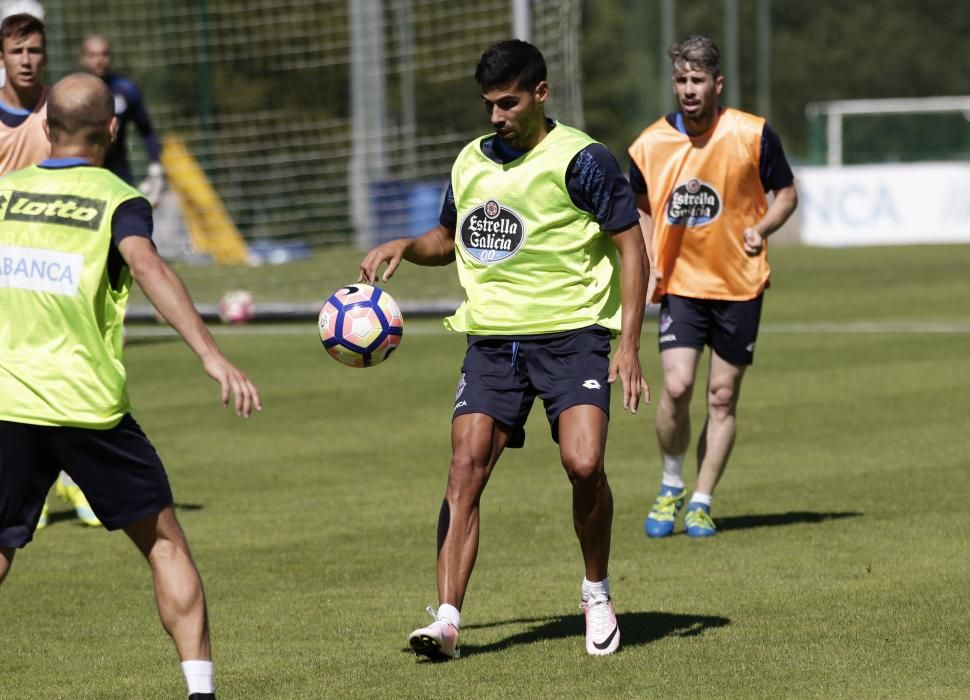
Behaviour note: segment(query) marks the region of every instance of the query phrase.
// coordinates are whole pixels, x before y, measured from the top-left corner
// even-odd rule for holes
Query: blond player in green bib
[[[592,655],[610,654],[619,647],[620,634],[608,580],[613,500],[604,465],[611,383],[621,379],[624,407],[635,414],[641,397],[650,399],[638,356],[648,265],[632,191],[611,153],[584,133],[546,118],[545,105],[550,95],[544,59],[535,46],[518,40],[498,43],[483,53],[475,74],[488,117],[495,131],[468,144],[456,159],[438,226],[418,237],[390,241],[370,251],[360,265],[360,280],[374,282],[385,263],[384,282],[394,274],[403,259],[422,266],[455,263],[467,299],[445,323],[449,329],[467,334],[468,343],[455,398],[451,433],[453,449],[446,491],[439,515],[437,576],[439,603],[433,622],[408,636],[413,651],[432,658],[454,659],[459,656],[460,612],[479,546],[479,499],[503,449],[523,446],[525,421],[536,397],[542,400],[566,473],[572,484],[573,519],[585,566],[580,595],[586,619],[586,651]],[[610,341],[618,335],[612,358]]]
[[[224,406],[233,398],[236,414],[247,417],[261,406],[259,393],[247,377],[221,353],[176,274],[158,255],[151,240],[151,206],[141,193],[101,166],[118,127],[111,93],[101,80],[85,73],[65,77],[49,93],[46,127],[52,147],[50,159],[0,178],[0,397],[0,582],[6,577],[17,549],[30,542],[48,490],[65,463],[107,530],[123,529],[150,564],[160,619],[176,645],[191,699],[215,698],[205,598],[201,580],[174,511],[172,491],[159,456],[130,413],[121,331],[130,286],[134,279],[165,320],[176,329],[219,385]]]

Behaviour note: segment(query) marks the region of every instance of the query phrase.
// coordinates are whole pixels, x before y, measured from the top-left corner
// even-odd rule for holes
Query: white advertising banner
[[[970,163],[921,163],[830,167],[800,167],[795,172],[799,197],[800,239],[803,244],[822,246],[848,246],[970,242]]]

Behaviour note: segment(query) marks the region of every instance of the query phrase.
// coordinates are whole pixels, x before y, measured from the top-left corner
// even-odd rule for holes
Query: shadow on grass
[[[177,502],[173,504],[176,511],[195,511],[202,510],[205,506],[201,504],[193,503],[183,503]]]
[[[667,637],[691,637],[700,635],[709,630],[727,626],[731,621],[727,618],[716,616],[686,615],[658,612],[640,612],[622,613],[617,614],[622,639],[620,651],[625,647],[645,645]],[[574,638],[582,645],[585,632],[584,617],[579,615],[516,619],[462,627],[465,634],[470,630],[491,628],[509,625],[531,625],[530,629],[510,635],[497,641],[485,645],[463,644],[461,648],[463,656],[501,651],[517,646],[533,644],[545,640]]]
[[[79,520],[74,509],[67,509],[65,510],[50,511],[48,517],[48,523],[46,527],[50,527],[65,522],[71,521],[90,529],[97,529],[86,525]],[[191,503],[175,503],[173,508],[177,511],[195,511],[202,510],[205,506],[201,504]]]
[[[864,514],[860,512],[826,512],[790,511],[784,513],[732,516],[715,518],[715,522],[719,532],[734,530],[762,527],[782,526],[806,523],[817,523],[847,518],[860,517]]]
[[[128,348],[134,346],[148,345],[177,342],[182,343],[181,337],[176,334],[160,334],[158,335],[129,335],[125,341],[125,347]]]
[[[63,522],[73,521],[80,525],[84,525],[77,517],[76,513],[73,508],[69,510],[49,511],[47,528]]]

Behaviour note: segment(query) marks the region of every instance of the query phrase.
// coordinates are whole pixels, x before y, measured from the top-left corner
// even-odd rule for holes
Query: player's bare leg
[[[16,552],[15,548],[10,547],[0,546],[0,583],[2,583],[6,576],[11,566],[13,558]]]
[[[599,407],[592,405],[578,405],[565,410],[559,417],[560,454],[564,468],[573,486],[572,498],[574,526],[580,545],[585,565],[586,578],[591,581],[602,581],[607,577],[610,551],[613,508],[613,498],[604,467],[604,456],[608,422],[607,416]]]
[[[445,499],[439,519],[437,580],[440,602],[450,604],[460,609],[477,556],[479,540],[480,498],[495,465],[508,440],[508,433],[492,418],[484,414],[466,414],[455,418],[452,425],[452,440],[453,450]]]
[[[722,475],[733,447],[736,435],[736,411],[745,367],[731,364],[712,351],[707,393],[707,418],[698,443],[698,474],[697,491],[712,495]]]
[[[585,565],[585,575],[581,589],[581,605],[585,612],[586,630],[586,650],[591,655],[607,655],[617,650],[620,643],[620,633],[611,598],[608,576],[613,508],[613,496],[605,473],[604,460],[608,418],[601,408],[591,405],[577,405],[561,413],[558,423],[561,460],[573,487],[573,509],[574,527],[580,543]]]
[[[685,486],[683,478],[683,466],[691,435],[690,406],[701,349],[681,347],[664,350],[661,354],[664,382],[656,413],[656,430],[663,470],[663,476],[658,493],[644,523],[645,532],[650,537],[666,537],[673,533],[678,515],[685,502]]]
[[[707,416],[697,445],[698,483],[687,507],[684,520],[687,536],[698,538],[705,538],[717,534],[716,526],[711,514],[713,492],[722,474],[733,446],[736,432],[736,408],[744,368],[729,363],[712,351],[707,391]]]
[[[125,531],[146,558],[152,570],[157,606],[164,629],[172,637],[181,660],[211,660],[211,654],[206,606],[201,577],[192,559],[187,540],[170,505],[158,513],[126,527]]]
[[[689,447],[691,435],[690,406],[698,364],[701,356],[701,351],[694,348],[681,347],[664,350],[661,355],[664,384],[656,411],[656,429],[659,446],[664,455],[684,455]]]
[[[508,430],[486,414],[467,414],[454,418],[452,425],[452,457],[445,497],[439,515],[438,536],[437,580],[440,606],[438,610],[428,608],[435,620],[429,625],[415,630],[409,637],[409,644],[416,653],[434,659],[453,659],[459,657],[458,634],[461,606],[477,556],[479,542],[480,498],[496,462],[508,441]]]

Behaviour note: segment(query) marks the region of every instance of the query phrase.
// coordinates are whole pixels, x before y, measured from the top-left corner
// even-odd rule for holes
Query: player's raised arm
[[[378,270],[384,264],[388,265],[380,280],[385,282],[391,278],[403,259],[418,265],[429,266],[447,265],[455,260],[455,231],[439,224],[417,238],[401,238],[386,242],[370,250],[360,264],[358,281],[372,283],[376,283]]]
[[[234,408],[237,415],[248,418],[254,410],[263,410],[257,389],[243,372],[237,368],[224,356],[196,310],[183,283],[176,273],[159,255],[149,238],[130,236],[121,240],[117,247],[131,270],[133,277],[162,316],[182,337],[189,346],[199,357],[206,372],[221,385],[221,400],[224,406],[229,404],[230,395],[234,396]]]

